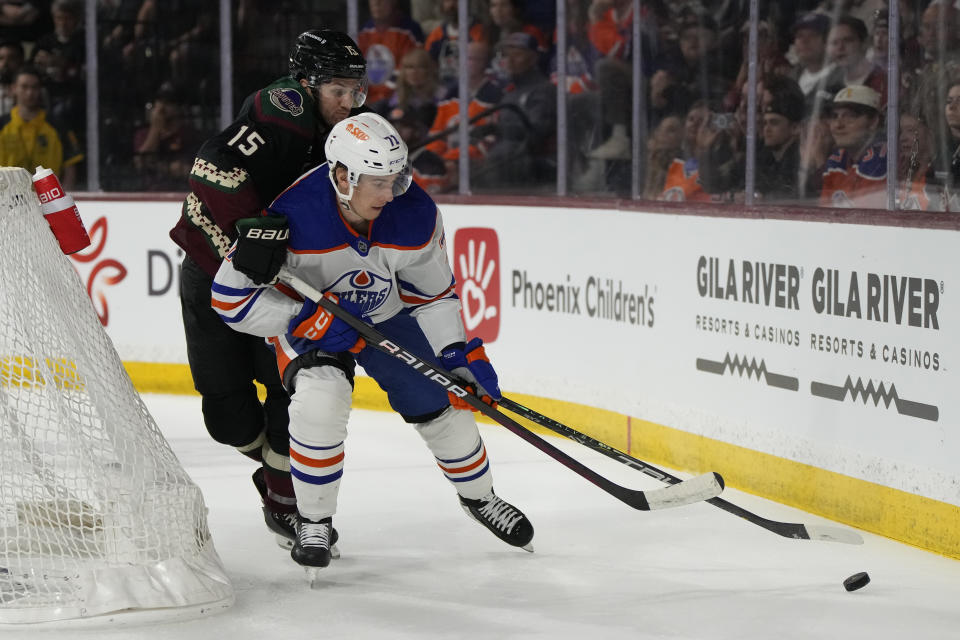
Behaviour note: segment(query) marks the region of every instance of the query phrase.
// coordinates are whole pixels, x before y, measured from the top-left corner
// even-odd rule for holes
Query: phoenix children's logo
[[[95,310],[102,325],[106,327],[109,321],[109,307],[106,296],[102,291],[102,287],[115,285],[121,282],[127,275],[127,270],[123,264],[116,260],[110,258],[98,260],[106,245],[108,234],[108,225],[106,217],[101,217],[94,222],[89,231],[91,245],[88,250],[72,254],[70,258],[77,263],[94,263],[86,278],[87,293],[94,305]]]
[[[458,229],[454,236],[454,253],[453,258],[456,281],[456,292],[461,300],[463,321],[469,338],[478,337],[487,343],[495,341],[498,335],[500,326],[500,262],[498,237],[494,229],[474,227]]]

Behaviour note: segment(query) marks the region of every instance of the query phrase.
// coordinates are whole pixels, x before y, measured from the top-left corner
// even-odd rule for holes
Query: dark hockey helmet
[[[361,80],[362,95],[355,95],[355,107],[361,106],[365,98],[366,88],[366,63],[358,45],[345,33],[327,29],[312,29],[299,34],[293,46],[289,58],[289,73],[295,80],[306,79],[309,86],[315,88],[334,78],[349,78]]]

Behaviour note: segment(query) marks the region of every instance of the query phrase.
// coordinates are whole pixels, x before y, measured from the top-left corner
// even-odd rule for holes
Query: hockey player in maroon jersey
[[[288,412],[289,397],[281,384],[273,355],[262,339],[232,331],[209,306],[212,278],[240,230],[252,228],[263,208],[303,172],[324,162],[324,142],[332,126],[363,106],[366,88],[365,61],[354,41],[344,33],[328,30],[312,30],[302,33],[291,48],[289,74],[247,97],[234,123],[205,142],[198,153],[189,176],[190,189],[180,219],[169,235],[186,253],[181,268],[180,294],[189,363],[195,387],[201,395],[205,427],[216,441],[236,447],[243,454],[263,464],[254,474],[254,483],[263,499],[266,524],[281,540],[293,541],[296,507],[289,471]],[[281,266],[285,247],[261,244],[258,238],[248,238],[234,264],[256,282],[269,282]],[[266,401],[260,404],[254,379],[266,387]],[[275,233],[284,238],[287,232],[280,230]]]
[[[434,201],[411,180],[407,148],[395,129],[379,115],[365,112],[336,124],[325,143],[328,163],[307,173],[269,206],[268,217],[285,217],[290,233],[285,269],[403,344],[429,356],[470,383],[480,396],[492,403],[500,398],[498,378],[478,338],[467,342],[446,250],[441,216]],[[286,387],[291,391],[290,420],[291,468],[299,512],[299,534],[291,554],[300,565],[315,568],[329,565],[332,518],[336,510],[356,362],[386,391],[391,407],[418,431],[435,457],[439,468],[457,490],[461,505],[474,518],[508,544],[529,548],[534,529],[522,512],[494,494],[489,461],[475,421],[464,400],[453,401],[443,389],[397,359],[365,346],[357,331],[310,300],[304,301],[285,285],[258,284],[236,267],[234,253],[228,253],[214,280],[212,304],[227,324],[239,330],[271,338]]]

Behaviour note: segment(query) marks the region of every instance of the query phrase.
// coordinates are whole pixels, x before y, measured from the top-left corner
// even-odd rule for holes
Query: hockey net
[[[202,493],[185,472],[135,390],[99,320],[81,282],[44,220],[29,174],[21,169],[0,168],[0,623],[20,623],[80,618],[123,610],[198,607],[215,610],[231,605],[234,594],[210,538]]]

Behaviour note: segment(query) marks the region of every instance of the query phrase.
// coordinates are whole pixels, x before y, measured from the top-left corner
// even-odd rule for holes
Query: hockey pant
[[[189,258],[185,258],[181,266],[180,295],[189,364],[195,387],[202,397],[202,409],[205,425],[210,435],[218,442],[235,447],[243,454],[263,464],[267,491],[264,501],[269,509],[279,512],[295,511],[295,499],[289,473],[288,408],[289,397],[281,382],[273,353],[262,338],[237,332],[225,324],[210,306],[211,277]],[[263,404],[259,401],[254,379],[266,387],[266,398]]]
[[[340,367],[323,365],[301,369],[295,373],[290,408],[290,451],[291,471],[299,511],[306,518],[318,520],[336,513],[338,492],[344,464],[344,445],[351,405],[352,385],[347,373]],[[433,454],[440,469],[461,496],[476,500],[492,490],[492,476],[485,448],[472,413],[451,408],[445,391],[395,358],[368,347],[356,358],[364,369],[386,391],[391,407],[416,429]],[[384,332],[423,354],[431,350],[414,318],[400,314],[378,325]]]

